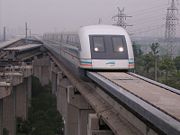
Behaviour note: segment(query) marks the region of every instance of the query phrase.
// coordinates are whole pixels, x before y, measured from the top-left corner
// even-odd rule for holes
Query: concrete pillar
[[[41,75],[41,80],[40,78],[42,86],[46,86],[45,85],[49,84],[49,79],[50,81],[49,77],[50,77],[49,71],[50,73],[49,69],[49,65],[46,65],[41,67],[42,68]]]
[[[67,108],[67,94],[66,87],[62,87],[61,85],[58,85],[57,98],[57,109],[64,118],[65,116],[65,115],[67,111],[66,112]],[[68,83],[66,79],[63,79],[61,82],[62,84],[67,83]]]
[[[68,105],[67,98],[67,89],[66,89],[69,84],[70,84],[68,80],[66,79],[68,78],[62,78],[60,79],[59,77],[60,81],[60,85],[58,85],[57,98],[57,108],[59,112],[60,112],[64,119],[65,125],[64,129],[65,135],[78,135],[78,112],[79,110],[75,107],[69,104]],[[60,73],[59,76],[61,76]]]
[[[100,126],[100,121],[98,117],[97,118],[97,114],[89,114],[88,119],[87,130],[88,128],[87,133],[87,135],[114,135],[111,130],[107,129],[102,129],[100,128],[101,124]]]
[[[15,135],[16,133],[16,122],[15,111],[16,113],[15,108],[15,90],[13,90],[10,96],[7,97],[3,99],[3,127],[5,130],[6,128],[9,133],[9,135]]]
[[[67,114],[65,118],[65,135],[78,135],[78,116],[79,110],[73,106],[69,104],[67,104],[67,111],[66,115]]]
[[[88,117],[89,113],[95,112],[91,109],[91,107],[90,106],[81,95],[75,88],[71,86],[70,82],[66,79],[60,71],[57,76],[57,98],[57,108],[63,117],[65,121],[65,135],[87,135],[87,129]]]
[[[87,131],[88,117],[89,113],[93,113],[94,112],[90,106],[80,93],[73,87],[72,86],[68,86],[67,88],[68,104],[72,105],[73,106],[78,109],[78,135],[87,135]]]
[[[16,117],[19,117],[23,119],[23,120],[27,120],[27,117],[28,113],[27,115],[28,109],[28,78],[24,78],[23,84],[22,82],[20,85],[16,86]]]
[[[3,120],[3,101],[4,100],[0,99],[0,135],[2,135],[3,125],[2,127],[3,122],[2,124]]]
[[[36,75],[37,79],[38,77],[40,81],[43,86],[48,84],[50,80],[50,61],[49,57],[45,57],[47,56],[44,57],[39,59],[35,59],[33,62],[33,73],[35,77]]]
[[[40,79],[41,75],[41,66],[36,65],[34,64],[35,62],[33,64],[33,75],[38,78]]]
[[[52,74],[52,81],[51,79],[52,83],[52,94],[56,94],[57,92],[57,74],[54,72],[50,73]]]
[[[78,123],[78,135],[87,135],[87,130],[88,118],[89,114],[93,112],[92,110],[85,110],[81,109],[80,111],[79,109]]]
[[[27,99],[28,103],[28,107],[31,107],[31,103],[32,93],[32,77],[31,76],[27,78],[27,87],[28,97],[28,101]]]

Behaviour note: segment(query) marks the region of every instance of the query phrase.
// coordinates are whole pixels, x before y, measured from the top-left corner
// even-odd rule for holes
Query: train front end
[[[101,25],[97,25],[93,26],[90,26],[82,27],[79,32],[81,46],[80,57],[80,66],[81,68],[97,70],[126,70],[133,69],[134,67],[134,57],[133,53],[132,44],[128,34],[127,33],[123,28],[115,26]]]

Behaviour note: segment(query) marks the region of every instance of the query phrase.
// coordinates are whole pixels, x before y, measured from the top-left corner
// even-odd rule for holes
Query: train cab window
[[[94,50],[96,52],[104,52],[105,50],[104,37],[100,36],[95,36],[94,38],[93,36],[93,40]]]
[[[112,38],[113,48],[114,52],[124,52],[124,47],[123,36],[113,36]]]

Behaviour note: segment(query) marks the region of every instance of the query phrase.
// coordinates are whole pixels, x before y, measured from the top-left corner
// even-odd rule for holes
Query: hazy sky
[[[152,35],[156,34],[158,36],[164,35],[164,29],[166,10],[168,6],[170,0],[0,0],[0,24],[1,28],[6,25],[9,31],[14,31],[16,32],[23,31],[24,23],[27,22],[33,33],[38,33],[58,31],[73,31],[80,27],[80,26],[92,24],[97,24],[100,17],[103,24],[113,24],[112,16],[117,13],[117,7],[124,8],[127,15],[133,16],[132,18],[128,18],[126,21],[134,26],[128,28],[129,31],[135,35]],[[176,33],[180,38],[180,32]],[[178,32],[180,30],[178,26]],[[177,16],[180,18],[180,15]]]

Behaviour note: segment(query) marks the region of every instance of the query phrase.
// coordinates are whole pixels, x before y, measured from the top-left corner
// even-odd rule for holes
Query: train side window
[[[104,38],[103,36],[94,36],[93,39],[94,51],[97,52],[104,52],[105,51],[105,47]]]
[[[123,37],[121,36],[113,36],[112,38],[113,48],[114,52],[124,52],[124,46]]]

